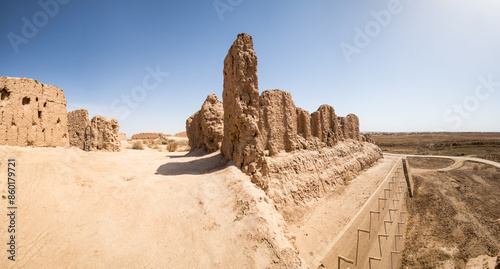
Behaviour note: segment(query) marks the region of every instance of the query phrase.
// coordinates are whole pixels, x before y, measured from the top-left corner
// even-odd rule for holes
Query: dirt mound
[[[180,132],[178,133],[177,133],[173,136],[176,137],[180,137],[187,138],[187,132]],[[168,135],[166,136],[170,136],[172,135]]]
[[[0,145],[21,146],[50,147],[69,147],[68,130],[68,122],[64,92],[58,87],[46,84],[42,84],[35,80],[27,78],[13,78],[12,77],[0,77],[0,111],[2,116],[0,120]]]
[[[192,150],[203,148],[209,152],[214,152],[220,149],[223,136],[223,120],[224,114],[222,102],[218,100],[217,95],[214,94],[208,95],[200,110],[191,116],[186,121],[186,128],[190,146]]]

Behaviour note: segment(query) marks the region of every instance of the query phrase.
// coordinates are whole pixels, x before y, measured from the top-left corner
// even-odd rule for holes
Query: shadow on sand
[[[172,159],[178,158],[193,157],[202,157],[204,156],[213,154],[214,153],[210,153],[202,149],[198,149],[198,150],[187,152],[187,153],[183,155],[179,155],[167,156],[169,155],[165,156],[168,157]]]
[[[164,164],[160,166],[157,170],[155,174],[160,175],[177,175],[190,174],[197,175],[212,172],[218,171],[226,167],[227,162],[224,157],[220,152],[212,153],[207,153],[203,151],[197,150],[198,151],[190,152],[181,156],[168,156],[172,159],[180,159],[180,161],[170,162]],[[182,158],[196,158],[191,160],[182,161],[181,162]]]

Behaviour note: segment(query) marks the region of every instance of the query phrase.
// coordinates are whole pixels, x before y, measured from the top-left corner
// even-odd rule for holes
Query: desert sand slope
[[[285,222],[272,203],[263,192],[255,187],[247,176],[233,166],[227,166],[219,152],[202,156],[186,157],[184,153],[169,153],[150,150],[141,151],[127,150],[118,153],[88,152],[73,148],[28,148],[0,146],[0,195],[5,195],[7,187],[7,158],[14,157],[17,161],[18,214],[16,235],[18,239],[16,262],[8,261],[6,254],[7,232],[6,199],[1,198],[0,219],[0,245],[4,246],[0,253],[0,268],[255,268],[278,267],[300,268],[305,266],[287,237]]]

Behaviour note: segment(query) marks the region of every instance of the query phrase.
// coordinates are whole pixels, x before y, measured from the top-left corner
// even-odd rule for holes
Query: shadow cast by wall
[[[173,159],[177,158],[194,157],[201,157],[207,155],[214,154],[209,152],[208,152],[202,149],[195,149],[197,150],[187,152],[186,154],[182,155],[178,155],[168,156],[168,155],[166,156]]]
[[[180,161],[173,162],[169,162],[162,165],[158,168],[155,174],[160,175],[178,175],[189,174],[196,175],[208,173],[218,171],[226,167],[227,162],[224,157],[220,152],[202,155],[199,153],[194,152],[193,154],[189,153],[183,156],[170,156],[170,158],[179,158],[177,159],[201,156],[201,157],[193,160],[184,162]]]

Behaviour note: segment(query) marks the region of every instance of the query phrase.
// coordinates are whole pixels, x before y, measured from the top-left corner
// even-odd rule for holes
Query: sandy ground
[[[124,144],[124,151],[118,153],[88,152],[73,148],[28,148],[0,146],[0,195],[6,197],[7,183],[7,158],[16,158],[17,197],[16,236],[17,243],[16,262],[7,260],[7,227],[0,227],[0,244],[6,249],[0,251],[0,268],[235,268],[300,267],[291,250],[298,249],[302,258],[302,267],[318,263],[328,249],[328,244],[357,211],[389,170],[396,158],[388,157],[334,193],[287,214],[288,224],[269,199],[238,169],[226,163],[220,153],[207,154],[178,152],[172,153],[150,149],[142,150],[128,150]],[[0,214],[1,225],[6,226],[7,199],[1,198]]]
[[[18,241],[16,263],[7,260],[5,250],[0,251],[0,268],[253,268],[263,268],[272,263],[274,247],[287,244],[282,227],[283,221],[271,205],[266,202],[263,192],[255,188],[248,178],[232,166],[226,167],[220,154],[213,154],[200,157],[181,157],[186,153],[168,153],[151,150],[140,151],[128,150],[118,153],[85,152],[77,149],[0,147],[0,180],[1,194],[6,194],[6,160],[10,157],[16,157],[18,195],[15,201],[18,205],[17,230]],[[1,227],[0,237],[2,242],[7,242],[7,227]],[[6,200],[2,198],[2,224],[6,219]],[[270,238],[268,243],[262,238]]]

